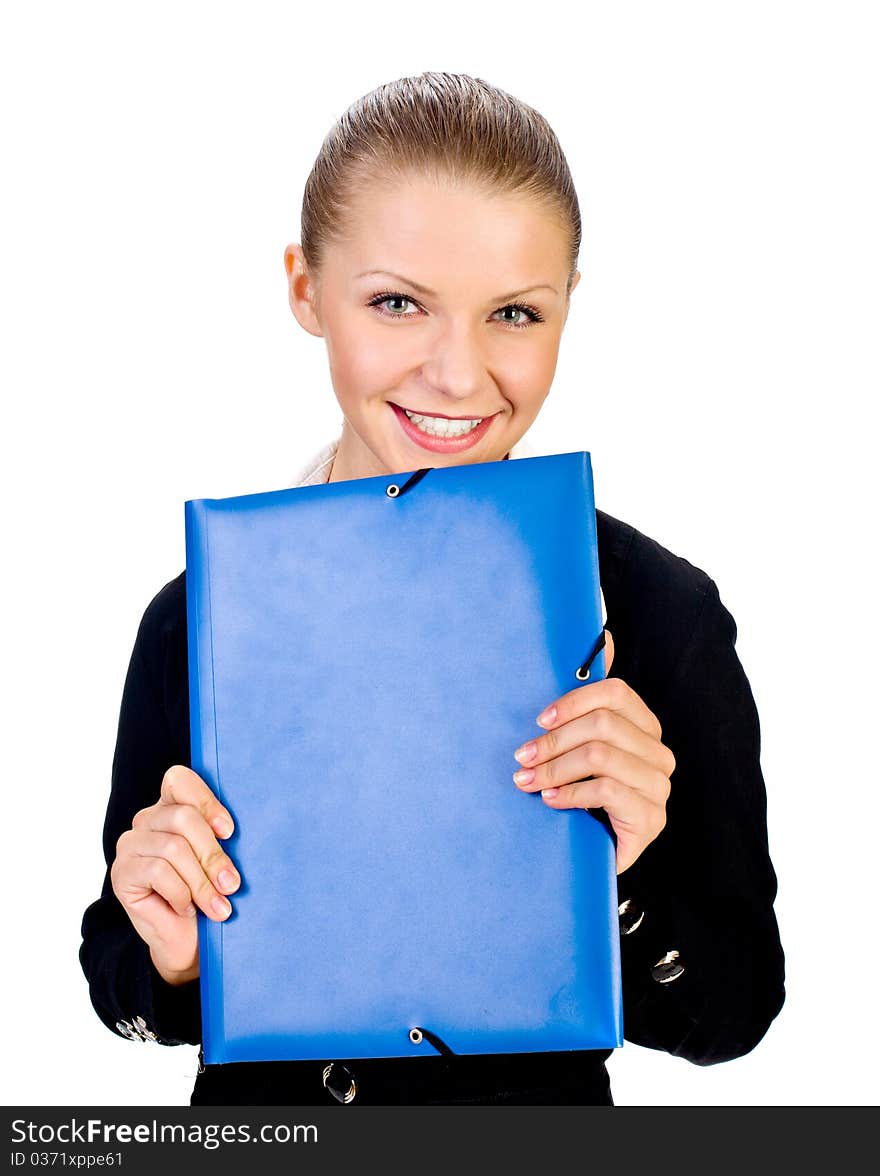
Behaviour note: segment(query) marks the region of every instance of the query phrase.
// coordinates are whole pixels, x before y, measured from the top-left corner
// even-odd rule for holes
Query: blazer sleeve
[[[619,876],[625,1037],[634,1043],[668,1052],[703,1066],[743,1056],[760,1041],[784,1003],[784,956],[773,906],[778,884],[768,849],[765,784],[760,763],[760,726],[752,691],[735,649],[736,623],[719,596],[716,584],[709,579],[692,633],[656,710],[664,742],[676,756],[665,828],[634,864]]]
[[[110,793],[103,829],[103,849],[106,867],[101,896],[87,907],[82,920],[79,959],[88,982],[91,1001],[100,1019],[109,1029],[132,1040],[155,1041],[166,1045],[197,1044],[202,1040],[199,978],[178,986],[168,984],[155,969],[146,943],[137,933],[111,887],[110,867],[115,858],[117,838],[131,826],[135,812],[158,801],[163,774],[176,761],[170,729],[156,682],[161,681],[161,633],[155,597],[143,615],[130,658],[123,689],[111,775]]]

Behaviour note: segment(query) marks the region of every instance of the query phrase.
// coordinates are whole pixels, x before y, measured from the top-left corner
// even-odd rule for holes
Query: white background
[[[580,270],[553,390],[529,438],[542,452],[591,450],[598,504],[710,573],[739,625],[738,649],[758,703],[789,996],[783,1012],[751,1056],[707,1069],[627,1044],[608,1064],[618,1104],[832,1104],[877,1102],[876,1049],[877,620],[876,432],[878,291],[877,36],[874,4],[736,0],[732,3],[358,5],[101,3],[6,5],[1,30],[2,168],[3,489],[6,572],[2,582],[5,674],[3,1103],[188,1105],[197,1051],[141,1045],[111,1034],[93,1013],[77,958],[81,912],[98,895],[104,871],[100,842],[123,678],[137,625],[149,599],[184,567],[183,500],[279,488],[340,426],[322,342],[301,330],[287,309],[282,251],[297,236],[302,187],[324,135],[348,104],[383,81],[429,69],[471,72],[519,96],[547,115],[569,158],[585,220]]]

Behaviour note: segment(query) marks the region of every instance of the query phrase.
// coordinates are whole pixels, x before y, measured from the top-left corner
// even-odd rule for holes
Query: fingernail
[[[537,717],[536,721],[540,726],[548,727],[556,720],[557,710],[555,706],[551,706],[546,709]]]
[[[514,752],[514,757],[520,764],[526,764],[536,757],[537,751],[537,743],[533,740],[523,745]]]
[[[212,900],[212,908],[218,916],[224,917],[230,913],[231,909],[231,905],[226,899],[219,897]]]
[[[193,904],[189,904],[184,913],[189,916],[192,916],[196,914],[196,909]]]
[[[551,799],[555,797],[558,792],[558,788],[548,788],[541,791],[541,796],[546,799]]]
[[[535,777],[535,771],[532,769],[521,769],[513,774],[513,781],[519,785],[526,785],[532,782]]]
[[[218,875],[218,881],[224,890],[232,890],[238,886],[238,879],[234,873],[228,868],[223,868]]]
[[[222,818],[218,818],[213,824],[213,828],[218,837],[225,838],[229,837],[233,831],[233,827],[229,822]]]

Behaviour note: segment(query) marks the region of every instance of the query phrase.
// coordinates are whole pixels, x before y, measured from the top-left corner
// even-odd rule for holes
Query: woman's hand
[[[675,759],[670,749],[661,742],[661,723],[636,692],[618,678],[607,678],[613,658],[613,640],[606,629],[606,679],[578,687],[560,697],[536,719],[547,733],[523,745],[513,755],[525,767],[514,774],[514,780],[524,792],[541,791],[545,803],[556,809],[601,807],[606,810],[617,837],[617,874],[627,869],[666,826],[666,808]],[[522,775],[531,770],[531,779]]]
[[[131,827],[120,835],[110,872],[112,888],[140,937],[149,945],[152,962],[166,981],[178,985],[199,977],[197,907],[216,922],[224,920],[232,910],[224,895],[235,891],[241,882],[236,868],[216,838],[230,836],[234,828],[230,814],[199,775],[184,765],[175,765],[166,770],[157,803],[136,812]]]

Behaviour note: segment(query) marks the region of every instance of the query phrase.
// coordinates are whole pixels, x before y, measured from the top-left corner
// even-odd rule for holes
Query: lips
[[[402,408],[406,411],[421,416],[429,417],[437,419],[455,421],[488,419],[477,414],[473,414],[460,416],[451,416],[439,413],[433,413],[421,410],[415,409],[409,406],[400,406],[392,403],[394,407]]]
[[[421,449],[437,453],[457,453],[473,448],[486,434],[491,427],[497,413],[485,418],[476,428],[460,437],[435,437],[422,432],[407,416],[404,409],[392,402],[388,402],[408,439]],[[476,417],[448,417],[437,414],[420,413],[419,415],[434,416],[448,420],[472,420]]]

